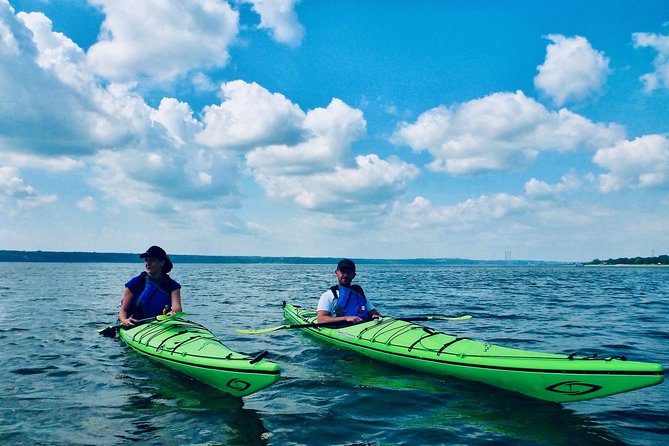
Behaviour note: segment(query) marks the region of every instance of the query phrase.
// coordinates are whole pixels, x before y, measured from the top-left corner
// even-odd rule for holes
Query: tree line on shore
[[[659,255],[661,256],[649,257],[618,258],[615,259],[611,258],[607,260],[596,259],[586,264],[591,265],[669,265],[669,255]]]

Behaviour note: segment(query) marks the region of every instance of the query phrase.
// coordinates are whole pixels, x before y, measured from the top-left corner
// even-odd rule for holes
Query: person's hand
[[[374,314],[373,316],[372,314],[372,319],[378,319],[382,317],[380,314]]]
[[[356,316],[345,316],[345,321],[347,322],[358,323],[362,321],[362,320],[360,317]]]
[[[137,320],[131,317],[129,317],[129,318],[121,320],[121,323],[126,327],[133,327],[135,323]]]

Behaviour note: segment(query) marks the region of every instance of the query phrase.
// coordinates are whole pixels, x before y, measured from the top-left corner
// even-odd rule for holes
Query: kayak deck
[[[493,345],[488,343],[450,335],[416,324],[387,317],[341,328],[310,327],[305,329],[309,334],[340,347],[348,348],[375,359],[422,372],[452,376],[467,380],[477,381],[544,400],[561,403],[585,400],[633,390],[658,384],[664,380],[664,370],[662,365],[654,363],[629,361],[621,357],[595,358],[581,356],[535,352]],[[284,304],[284,317],[293,324],[313,323],[316,319],[315,312],[289,304]]]
[[[280,378],[280,370],[278,365],[263,359],[267,352],[262,353],[254,358],[231,350],[215,337],[211,331],[199,324],[179,318],[174,318],[162,321],[156,321],[129,329],[120,329],[119,334],[121,339],[136,352],[150,359],[224,392],[239,397],[247,396],[271,385]]]

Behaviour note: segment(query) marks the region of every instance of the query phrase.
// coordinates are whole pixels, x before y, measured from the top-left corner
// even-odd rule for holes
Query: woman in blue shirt
[[[137,320],[164,314],[173,314],[182,311],[181,297],[180,290],[182,286],[168,275],[173,266],[171,261],[164,250],[157,246],[152,246],[139,256],[145,260],[145,271],[133,278],[125,284],[125,289],[118,317],[120,322],[127,327],[132,327]]]

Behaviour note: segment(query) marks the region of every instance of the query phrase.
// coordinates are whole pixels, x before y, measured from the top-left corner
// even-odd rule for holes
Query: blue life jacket
[[[149,279],[146,272],[142,272],[136,281],[132,280],[126,284],[134,296],[131,314],[136,319],[143,319],[163,314],[163,311],[169,311],[171,307],[171,292],[172,280],[168,276],[159,284]]]
[[[369,320],[369,314],[367,308],[367,301],[362,288],[358,285],[352,285],[350,288],[342,286],[335,286],[331,287],[331,290],[337,299],[336,316],[357,316],[364,320]]]

